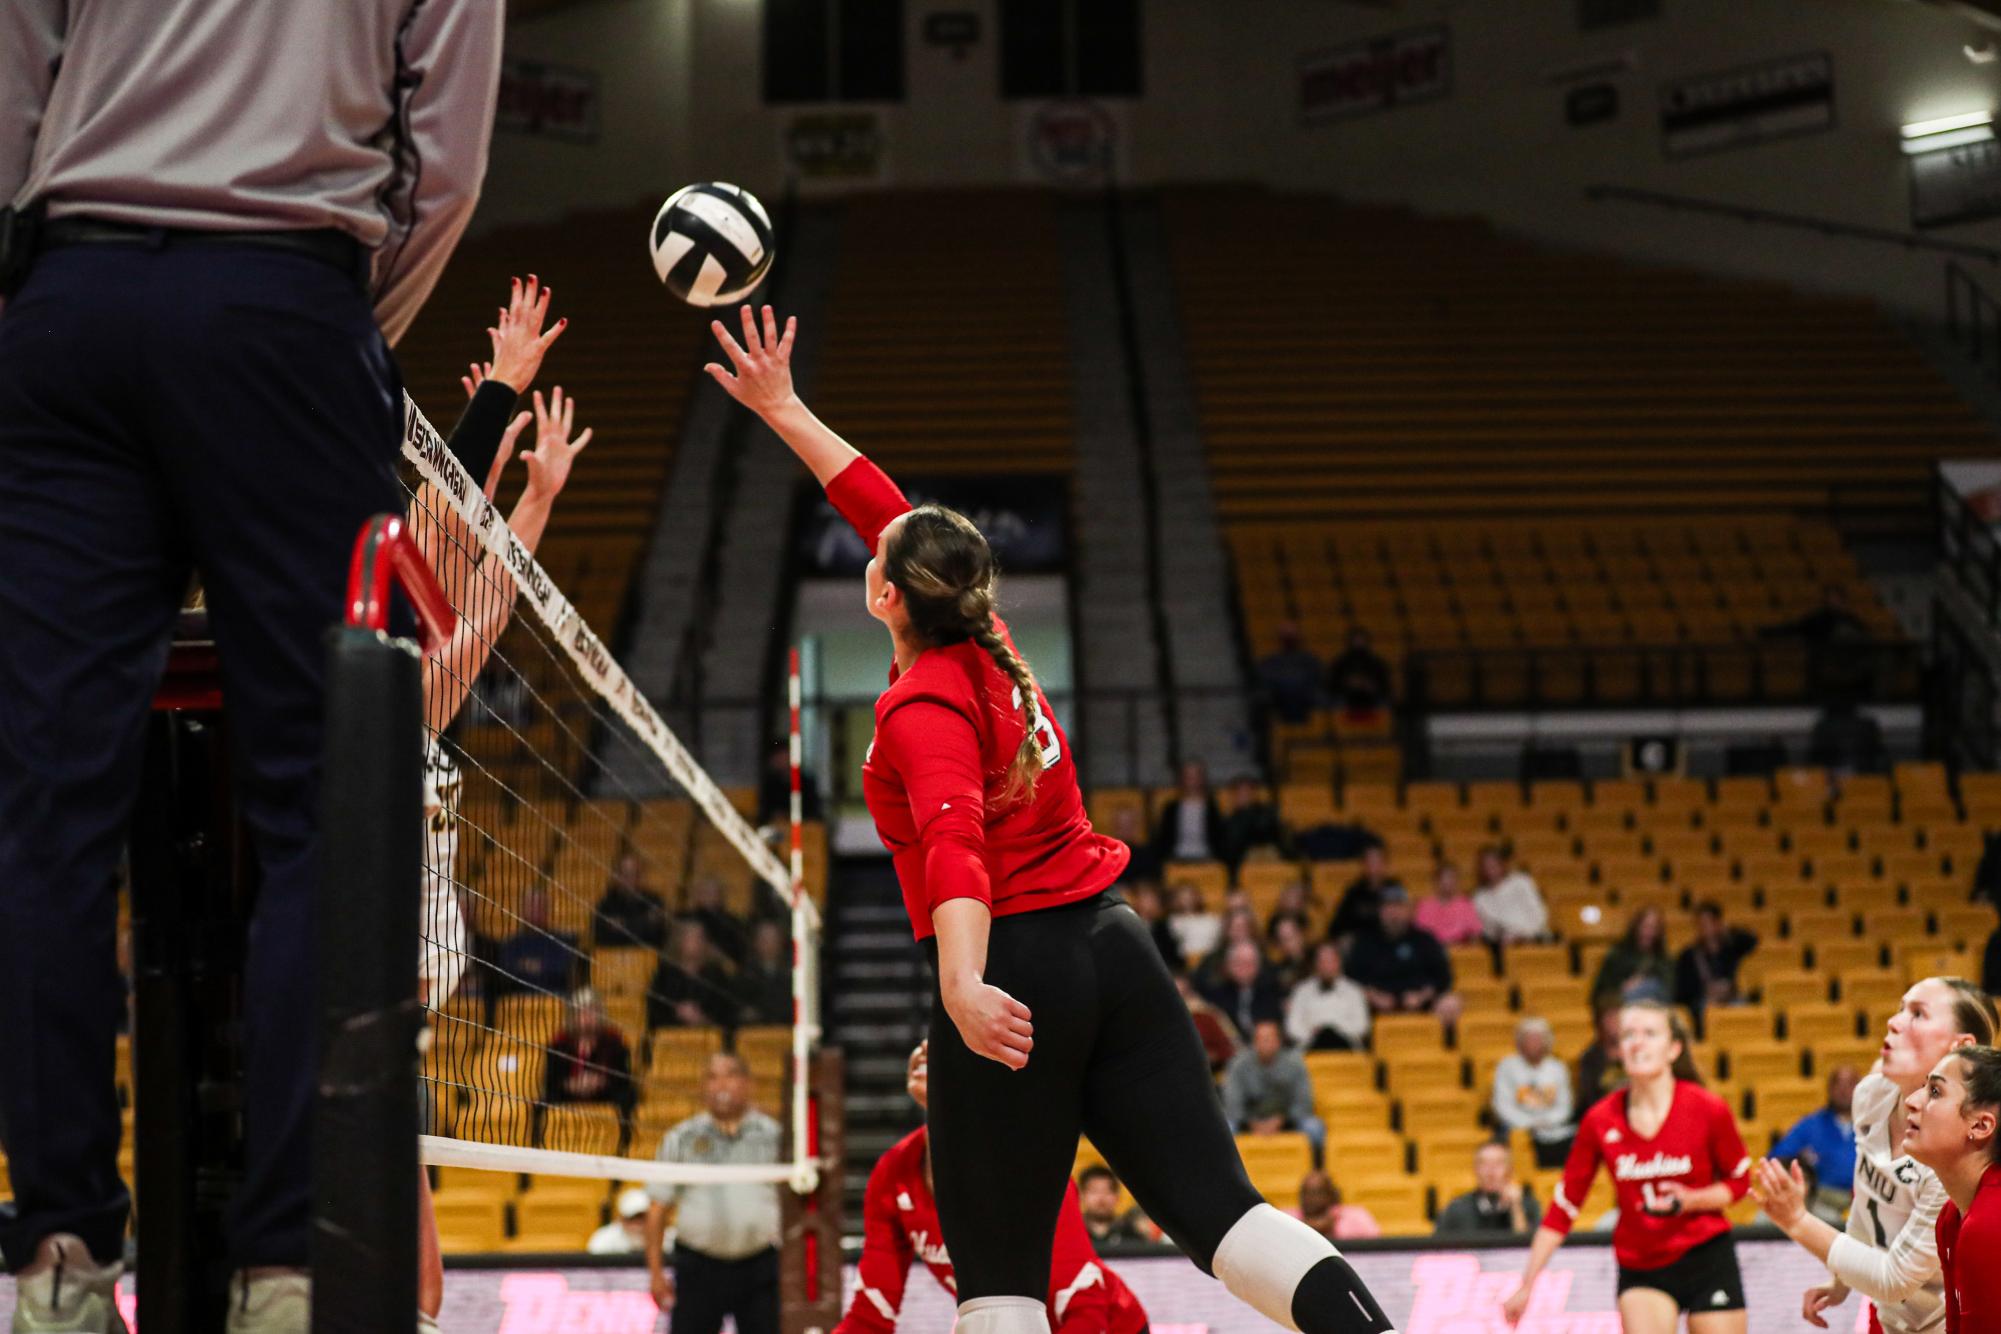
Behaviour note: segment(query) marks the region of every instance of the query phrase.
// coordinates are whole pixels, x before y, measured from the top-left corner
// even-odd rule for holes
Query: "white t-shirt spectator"
[[[1222,916],[1213,912],[1175,913],[1168,918],[1168,925],[1180,947],[1182,957],[1192,962],[1200,960],[1213,951],[1222,937]]]
[[[1549,920],[1547,908],[1533,879],[1524,872],[1517,870],[1510,872],[1494,885],[1476,891],[1471,898],[1489,939],[1507,942],[1534,940],[1549,935]]]
[[[1518,1052],[1507,1055],[1496,1068],[1491,1106],[1497,1120],[1509,1130],[1526,1129],[1540,1141],[1561,1141],[1573,1133],[1571,1073],[1563,1061],[1550,1054],[1533,1066]]]
[[[1310,1045],[1315,1034],[1324,1028],[1331,1028],[1349,1042],[1351,1048],[1360,1049],[1365,1045],[1371,1026],[1371,1017],[1366,995],[1361,986],[1343,975],[1329,984],[1311,976],[1296,986],[1288,999],[1284,1026],[1288,1040],[1302,1047]]]

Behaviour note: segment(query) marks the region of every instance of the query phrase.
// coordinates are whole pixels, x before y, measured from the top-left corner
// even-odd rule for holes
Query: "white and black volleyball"
[[[689,185],[672,195],[660,209],[650,230],[649,247],[659,279],[679,298],[700,308],[733,304],[747,297],[766,275],[773,257],[773,232],[767,212],[754,195],[729,183],[713,182]]]

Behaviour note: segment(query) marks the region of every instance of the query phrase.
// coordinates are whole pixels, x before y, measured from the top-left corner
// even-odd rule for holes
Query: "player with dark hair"
[[[912,506],[891,480],[806,408],[794,392],[789,362],[797,324],[743,307],[741,346],[718,321],[712,327],[736,373],[713,363],[706,369],[731,396],[758,414],[810,469],[874,555],[865,572],[866,609],[890,631],[895,659],[863,773],[865,800],[894,863],[915,934],[933,954],[937,989],[931,1027],[931,1149],[941,1223],[956,1267],[962,1334],[1044,1334],[1051,1251],[1080,1131],[1086,1132],[1144,1209],[1197,1264],[1273,1321],[1306,1334],[1375,1334],[1393,1327],[1355,1272],[1326,1239],[1263,1201],[1251,1185],[1220,1109],[1195,1029],[1144,923],[1111,889],[1130,855],[1122,843],[1094,832],[1086,818],[1068,740],[995,610],[996,560],[983,534],[962,515],[937,505]]]
[[[1747,1193],[1751,1162],[1727,1102],[1699,1085],[1687,1053],[1687,1039],[1673,1011],[1662,1002],[1638,1001],[1622,1007],[1621,1049],[1629,1084],[1600,1100],[1583,1115],[1564,1176],[1535,1235],[1520,1286],[1503,1307],[1510,1324],[1519,1321],[1529,1305],[1535,1280],[1571,1229],[1601,1164],[1610,1172],[1616,1189],[1618,1217],[1612,1240],[1618,1265],[1618,1308],[1625,1334],[1672,1334],[1685,1311],[1690,1334],[1743,1334],[1747,1327],[1744,1289],[1724,1210]]]
[[[1946,1334],[2001,1329],[2001,1124],[2001,1052],[1990,1046],[1961,1047],[1941,1060],[1929,1075],[1925,1086],[1912,1094],[1903,1107],[1908,1115],[1906,1146],[1914,1159],[1934,1170],[1949,1196],[1935,1227],[1944,1283]]]

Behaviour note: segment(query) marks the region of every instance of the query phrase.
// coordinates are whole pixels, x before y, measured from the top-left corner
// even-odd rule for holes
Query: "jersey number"
[[[1885,1230],[1880,1218],[1878,1207],[1878,1201],[1874,1198],[1867,1200],[1867,1207],[1875,1234],[1875,1247],[1880,1250],[1887,1249],[1888,1243]]]
[[[1037,713],[1037,723],[1034,735],[1040,754],[1042,768],[1046,771],[1053,768],[1062,759],[1062,750],[1053,719],[1039,707]],[[1017,685],[1012,691],[1012,707],[1018,711],[1022,705],[1022,691]]]
[[[1680,1210],[1680,1201],[1674,1196],[1656,1191],[1653,1181],[1642,1181],[1643,1208],[1647,1213],[1658,1215],[1672,1215]]]

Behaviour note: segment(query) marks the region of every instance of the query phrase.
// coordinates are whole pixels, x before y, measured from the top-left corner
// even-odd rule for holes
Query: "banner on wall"
[[[1909,156],[1911,222],[1917,227],[1935,227],[2001,216],[2001,143],[1991,140]]]
[[[1023,474],[1004,476],[941,476],[898,479],[912,504],[937,503],[961,512],[985,534],[1003,571],[1013,573],[1062,572],[1068,563],[1067,486],[1061,475]],[[798,531],[796,549],[808,575],[839,576],[861,573],[874,555],[832,505],[815,492]]]
[[[1447,97],[1451,90],[1451,52],[1449,27],[1439,24],[1382,36],[1310,53],[1298,61],[1299,118],[1306,124],[1326,123]]]
[[[592,143],[598,138],[600,98],[598,77],[594,72],[538,62],[510,59],[503,63],[498,93],[496,129],[578,143]]]
[[[1018,168],[1024,180],[1067,186],[1095,186],[1125,178],[1127,122],[1122,107],[1084,98],[1067,98],[1053,101],[1020,103],[1017,113]]]
[[[1717,73],[1685,77],[1662,84],[1660,91],[1663,149],[1668,158],[1681,158],[1745,147],[1777,139],[1830,130],[1835,124],[1832,57],[1826,53],[1803,53]]]
[[[867,110],[800,112],[783,123],[781,130],[781,157],[787,173],[802,184],[875,184],[885,180],[886,139],[880,114]]]

